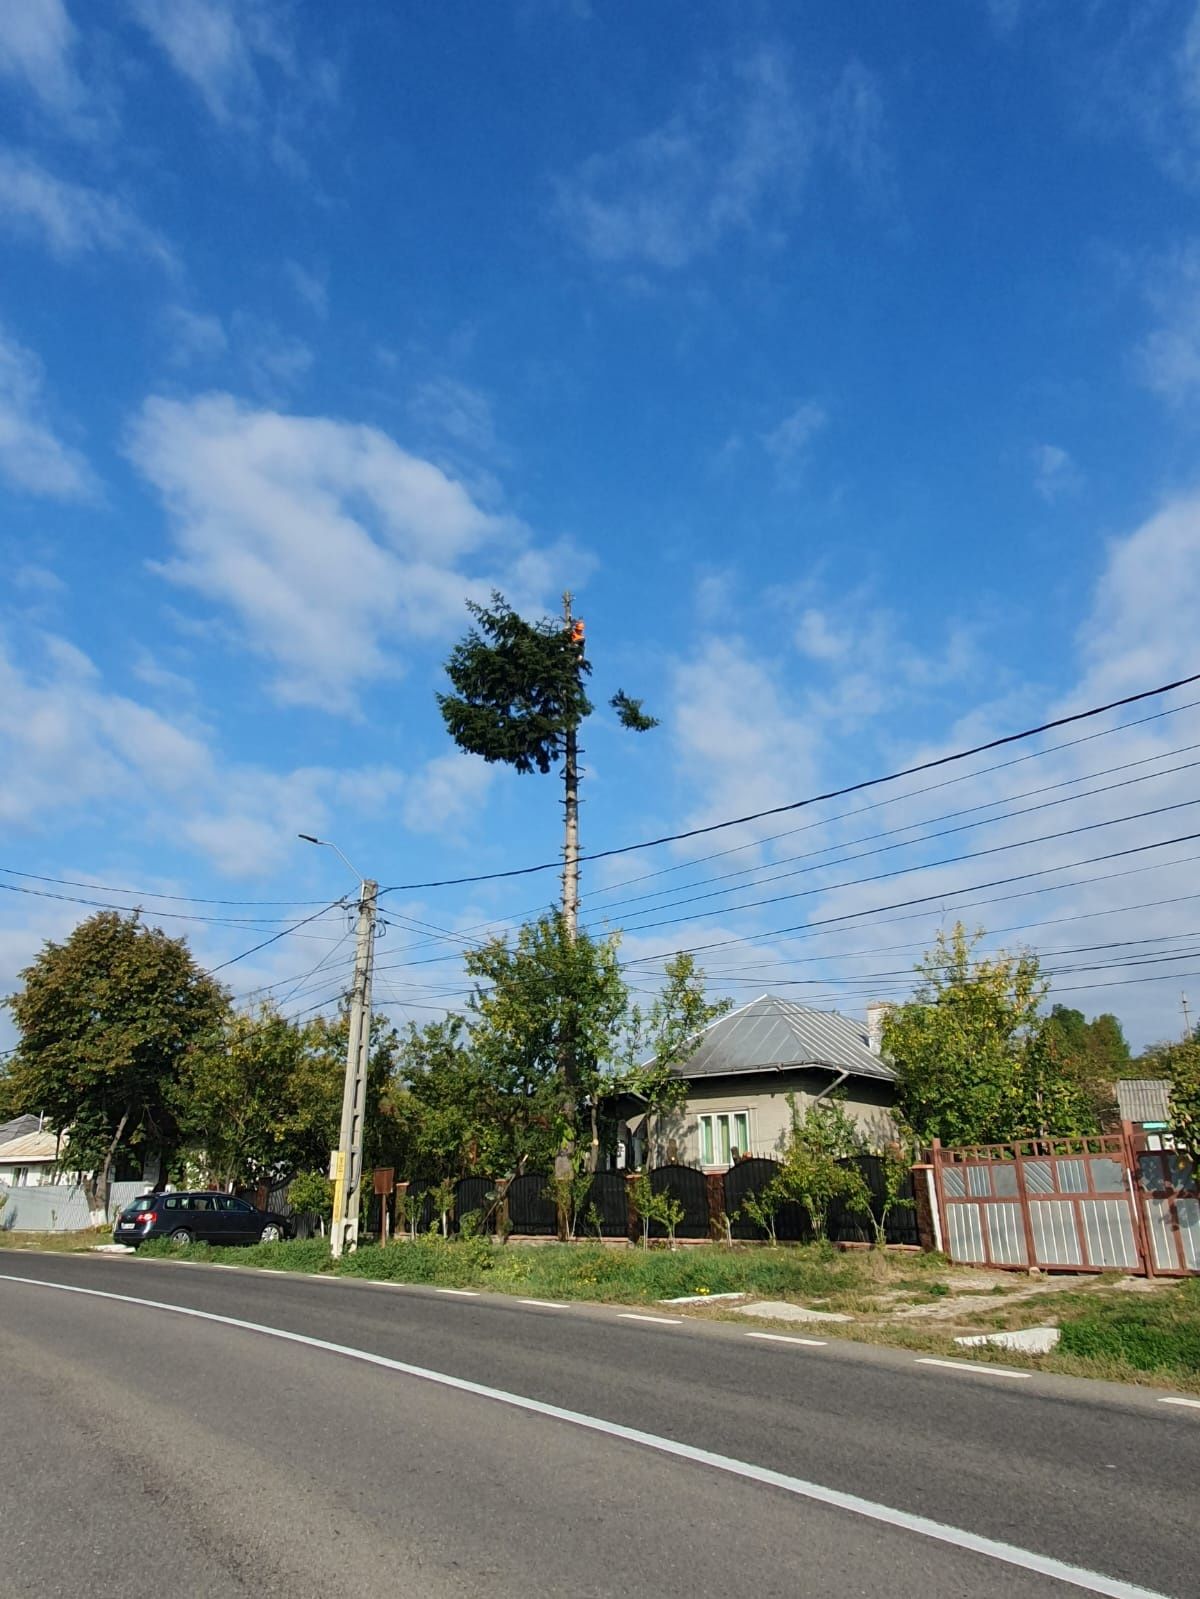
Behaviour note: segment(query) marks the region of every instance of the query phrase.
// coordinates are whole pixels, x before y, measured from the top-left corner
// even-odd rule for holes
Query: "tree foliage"
[[[139,915],[102,911],[79,924],[64,942],[47,941],[33,963],[21,973],[22,988],[8,1000],[20,1037],[8,1069],[6,1095],[10,1102],[44,1113],[51,1129],[69,1135],[68,1158],[72,1169],[81,1173],[93,1212],[106,1208],[114,1160],[122,1148],[166,1158],[179,1144],[177,1084],[193,1058],[212,1044],[227,1014],[228,1000],[223,988],[196,965],[185,942],[142,923]]]
[[[960,922],[948,935],[943,933],[916,968],[921,979],[913,1000],[890,1011],[884,1025],[884,1047],[898,1073],[900,1105],[906,1119],[923,1142],[936,1136],[948,1144],[1003,1142],[1028,1136],[1096,1131],[1096,1107],[1076,1075],[1063,1066],[1038,1010],[1047,988],[1036,954],[1028,951],[977,959],[974,952],[982,934],[969,935]]]
[[[1157,1045],[1152,1053],[1159,1073],[1170,1080],[1169,1103],[1173,1135],[1177,1144],[1185,1150],[1200,1170],[1200,1027],[1185,1041]]]
[[[512,765],[519,773],[548,772],[563,753],[566,734],[593,711],[582,682],[591,669],[580,647],[561,623],[542,619],[531,622],[523,618],[495,591],[490,607],[467,602],[476,624],[454,649],[445,667],[455,692],[437,696],[446,727],[457,745],[489,762]]]
[[[772,1180],[782,1202],[797,1201],[805,1208],[817,1239],[827,1238],[829,1212],[834,1202],[841,1202],[849,1209],[870,1216],[870,1193],[862,1174],[852,1160],[863,1151],[863,1137],[836,1097],[829,1097],[809,1104],[801,1116],[794,1095],[788,1095],[792,1121],[779,1173]]]

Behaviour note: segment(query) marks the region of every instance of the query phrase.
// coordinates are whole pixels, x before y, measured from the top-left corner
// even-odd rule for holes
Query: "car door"
[[[216,1203],[222,1196],[209,1193],[198,1193],[190,1196],[189,1210],[192,1229],[196,1239],[215,1244],[227,1241],[224,1220]]]
[[[238,1243],[257,1242],[261,1229],[261,1218],[256,1210],[245,1201],[231,1196],[221,1196],[225,1207],[229,1241]]]

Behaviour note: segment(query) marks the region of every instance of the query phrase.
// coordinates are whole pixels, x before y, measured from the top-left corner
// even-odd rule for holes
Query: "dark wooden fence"
[[[739,1161],[725,1173],[706,1173],[698,1167],[672,1163],[655,1168],[650,1175],[655,1194],[668,1193],[683,1206],[683,1217],[675,1232],[679,1239],[700,1240],[724,1237],[723,1214],[729,1216],[734,1239],[763,1241],[769,1233],[744,1213],[745,1200],[760,1195],[782,1168],[774,1159],[755,1157]],[[542,1173],[526,1173],[511,1180],[505,1193],[501,1185],[481,1176],[459,1180],[449,1225],[456,1232],[464,1215],[477,1213],[482,1230],[495,1233],[506,1211],[509,1231],[517,1237],[553,1237],[557,1231],[557,1212],[551,1183]],[[641,1226],[631,1208],[628,1176],[618,1172],[597,1173],[581,1203],[576,1225],[577,1237],[594,1236],[597,1218],[603,1237],[641,1237]],[[836,1203],[829,1212],[828,1235],[835,1242],[873,1242],[875,1234],[870,1218]],[[911,1202],[894,1207],[886,1221],[885,1236],[888,1243],[915,1245],[919,1242],[911,1176],[905,1180],[902,1196]],[[780,1242],[811,1242],[815,1234],[805,1208],[794,1202],[782,1205],[775,1214],[775,1235]],[[880,1215],[884,1191],[884,1167],[880,1157],[864,1155],[853,1158],[872,1196],[872,1211]],[[431,1194],[426,1192],[416,1230],[421,1233],[439,1225]],[[665,1226],[652,1222],[649,1235],[657,1240],[668,1235]],[[407,1226],[401,1217],[397,1218],[397,1232]]]

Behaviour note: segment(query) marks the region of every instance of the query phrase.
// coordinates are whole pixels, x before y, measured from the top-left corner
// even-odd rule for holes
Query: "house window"
[[[698,1116],[701,1162],[704,1166],[728,1165],[749,1149],[749,1113],[745,1111],[704,1114]]]

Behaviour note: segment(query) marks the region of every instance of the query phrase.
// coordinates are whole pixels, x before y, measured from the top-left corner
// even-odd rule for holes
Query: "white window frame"
[[[731,1166],[736,1155],[748,1154],[751,1140],[751,1110],[747,1107],[733,1109],[697,1113],[697,1132],[700,1162],[701,1166],[712,1168]],[[724,1122],[727,1126],[728,1158],[723,1156],[718,1124]],[[736,1142],[735,1135],[738,1118],[744,1119],[745,1142],[744,1146]],[[705,1133],[707,1122],[708,1126],[707,1153]]]

